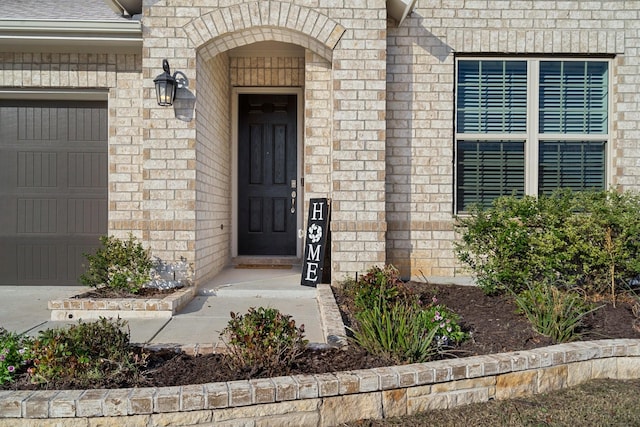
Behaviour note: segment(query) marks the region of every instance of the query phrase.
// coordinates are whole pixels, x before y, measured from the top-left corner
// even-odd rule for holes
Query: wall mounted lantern
[[[162,65],[164,72],[156,77],[154,80],[158,106],[171,106],[175,98],[177,88],[182,88],[188,86],[188,81],[186,77],[182,72],[178,71],[171,75],[169,63],[168,63],[167,59],[163,59]]]

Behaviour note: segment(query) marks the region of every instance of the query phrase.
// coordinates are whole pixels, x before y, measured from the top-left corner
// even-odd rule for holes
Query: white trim
[[[99,89],[94,90],[78,89],[80,90],[64,89],[45,89],[41,90],[35,89],[0,89],[0,99],[5,100],[63,100],[86,101],[108,101],[108,89],[101,90]]]
[[[296,229],[301,230],[303,226],[304,188],[302,184],[303,180],[303,161],[304,157],[303,122],[304,113],[303,88],[287,87],[233,87],[231,97],[231,114],[232,118],[231,123],[232,128],[231,131],[231,157],[232,161],[231,174],[232,225],[231,238],[231,257],[234,258],[238,256],[238,181],[237,177],[238,165],[238,99],[240,94],[294,94],[297,98],[297,171],[298,181],[296,191],[297,195],[296,202],[296,218],[297,224]],[[296,247],[296,258],[302,258],[302,240],[299,238]],[[301,234],[297,232],[297,237]]]
[[[141,36],[142,26],[140,21],[136,20],[123,19],[105,20],[64,20],[28,19],[21,20],[17,19],[0,19],[0,34],[12,33],[17,34],[51,33],[56,32],[69,35],[73,34],[80,35],[102,34],[123,35],[121,34],[137,35]]]
[[[140,21],[134,20],[128,20],[124,19],[109,21],[87,20],[83,21],[61,20],[14,20],[0,19],[0,47],[2,51],[14,52],[37,51],[104,52],[140,53],[142,48],[142,26]]]
[[[538,140],[536,138],[539,134],[539,60],[527,60],[527,124],[526,122],[527,135],[524,146],[525,152],[525,194],[532,195],[538,195],[539,163],[539,143],[531,143]]]

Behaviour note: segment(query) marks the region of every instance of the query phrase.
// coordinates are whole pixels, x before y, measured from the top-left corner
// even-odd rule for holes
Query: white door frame
[[[231,115],[232,119],[231,126],[232,148],[231,146],[232,171],[231,189],[232,209],[231,255],[233,259],[238,256],[238,142],[238,102],[240,94],[293,94],[297,95],[297,179],[296,216],[298,235],[298,241],[296,247],[296,258],[302,258],[302,239],[300,238],[303,222],[304,191],[303,180],[303,151],[304,147],[303,138],[303,89],[292,87],[237,87],[232,89],[231,100]]]

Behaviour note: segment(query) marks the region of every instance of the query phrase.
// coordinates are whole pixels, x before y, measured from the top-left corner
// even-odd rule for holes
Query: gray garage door
[[[98,245],[98,237],[107,233],[107,106],[105,102],[20,102],[0,101],[0,285],[68,285],[78,284],[78,276],[82,273],[83,253],[93,252]]]

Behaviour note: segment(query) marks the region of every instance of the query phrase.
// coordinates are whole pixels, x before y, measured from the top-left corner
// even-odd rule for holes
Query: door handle
[[[291,192],[291,212],[293,215],[296,211],[295,203],[297,194],[295,190]]]

